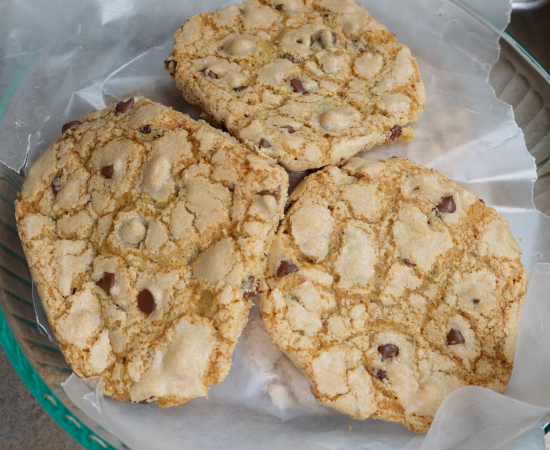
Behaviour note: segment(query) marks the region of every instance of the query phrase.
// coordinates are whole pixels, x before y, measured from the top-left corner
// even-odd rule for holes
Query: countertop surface
[[[83,450],[84,448],[69,435],[62,428],[41,406],[22,382],[9,362],[2,348],[0,347],[0,404],[0,449],[13,450]]]
[[[4,352],[0,347],[0,415],[0,449],[21,450],[39,449],[44,450],[82,450],[83,448],[58,425],[40,405],[24,385],[10,364]],[[543,67],[550,71],[550,4],[536,11],[518,12],[512,13],[512,19],[507,31],[536,58]],[[546,439],[546,449],[550,450],[550,433]]]

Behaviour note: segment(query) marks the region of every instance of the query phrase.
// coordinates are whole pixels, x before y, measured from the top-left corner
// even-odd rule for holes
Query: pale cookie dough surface
[[[242,3],[189,18],[176,33],[173,51],[165,63],[187,101],[201,107],[206,117],[252,148],[275,159],[287,169],[297,171],[333,164],[340,164],[361,150],[367,150],[388,140],[413,139],[412,129],[405,126],[419,117],[425,105],[425,89],[420,77],[417,63],[406,46],[397,42],[395,35],[374,19],[359,5],[351,0],[248,0]]]
[[[259,296],[265,327],[273,340],[307,376],[318,401],[358,419],[374,418],[398,422],[416,432],[426,432],[446,394],[464,385],[480,385],[503,393],[512,369],[520,309],[525,295],[527,277],[520,259],[521,250],[512,236],[507,222],[474,195],[437,172],[412,163],[406,157],[374,162],[353,158],[341,168],[329,167],[308,176],[290,196],[290,206],[268,255],[267,278],[269,289]]]
[[[88,116],[83,123],[67,130],[31,167],[16,208],[19,232],[32,274],[61,350],[78,377],[102,376],[104,393],[120,400],[156,402],[164,407],[183,403],[194,397],[206,396],[209,385],[221,382],[230,370],[232,351],[247,320],[249,308],[260,284],[266,265],[266,251],[273,239],[286,202],[288,176],[282,168],[248,150],[225,133],[144,98],[137,97]]]

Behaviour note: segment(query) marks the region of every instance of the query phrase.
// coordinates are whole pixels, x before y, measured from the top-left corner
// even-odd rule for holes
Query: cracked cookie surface
[[[288,176],[281,167],[249,151],[225,133],[144,98],[134,97],[88,116],[82,123],[75,121],[63,126],[63,135],[32,165],[16,205],[18,228],[30,269],[50,322],[65,357],[80,378],[102,376],[104,393],[120,400],[155,402],[164,407],[183,403],[194,397],[206,396],[209,385],[221,382],[230,370],[232,352],[248,316],[248,312],[264,272],[267,246],[271,243],[286,202]]]
[[[341,163],[360,151],[388,141],[413,139],[412,128],[405,126],[418,118],[424,109],[425,89],[420,77],[417,63],[406,46],[397,42],[395,35],[374,19],[359,5],[351,0],[248,0],[236,6],[231,5],[214,12],[200,14],[188,19],[176,33],[173,51],[165,63],[187,101],[202,108],[206,117],[255,150],[273,157],[288,170],[298,171]]]
[[[268,255],[267,276],[268,290],[259,297],[264,324],[272,339],[308,377],[317,400],[357,419],[375,418],[398,422],[416,432],[426,432],[445,396],[463,385],[479,385],[503,393],[512,369],[520,310],[525,294],[527,277],[520,259],[521,250],[511,234],[508,223],[476,196],[435,171],[412,163],[406,157],[374,162],[353,158],[342,169],[330,166],[308,176],[290,195],[288,211]]]

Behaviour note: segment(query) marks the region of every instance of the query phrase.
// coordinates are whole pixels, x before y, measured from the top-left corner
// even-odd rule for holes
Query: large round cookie
[[[183,403],[193,397],[205,396],[209,385],[221,382],[230,370],[232,352],[247,319],[249,309],[265,268],[266,248],[272,241],[286,201],[287,176],[283,169],[244,148],[225,133],[144,98],[135,97],[88,116],[83,122],[71,122],[63,127],[63,135],[31,167],[16,208],[19,231],[32,274],[61,350],[78,377],[102,376],[104,393],[120,400],[156,402],[164,407]]]
[[[397,42],[395,35],[374,19],[359,5],[351,0],[248,0],[242,3],[192,17],[176,32],[173,52],[165,63],[185,98],[203,109],[205,116],[251,147],[274,158],[288,170],[297,171],[333,164],[340,164],[358,152],[388,141],[412,139],[412,130],[406,124],[417,119],[424,109],[425,92],[416,61],[407,47]]]
[[[511,234],[507,222],[473,194],[436,172],[401,157],[373,163],[354,157],[342,168],[328,167],[307,177],[291,195],[289,209],[268,255],[267,278],[269,290],[260,296],[264,323],[273,340],[307,376],[318,401],[358,419],[373,418],[399,422],[415,432],[426,432],[445,396],[460,386],[477,384],[503,393],[512,369],[520,309],[524,298],[527,277],[520,259],[521,250]]]

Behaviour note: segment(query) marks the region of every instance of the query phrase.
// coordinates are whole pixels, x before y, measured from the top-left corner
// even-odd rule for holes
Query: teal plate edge
[[[51,390],[43,381],[30,363],[18,344],[9,326],[1,308],[0,309],[0,345],[4,350],[10,362],[18,375],[29,390],[45,410],[61,425],[63,429],[88,450],[116,450],[116,448],[106,442],[91,430],[72,413],[55,395]]]

